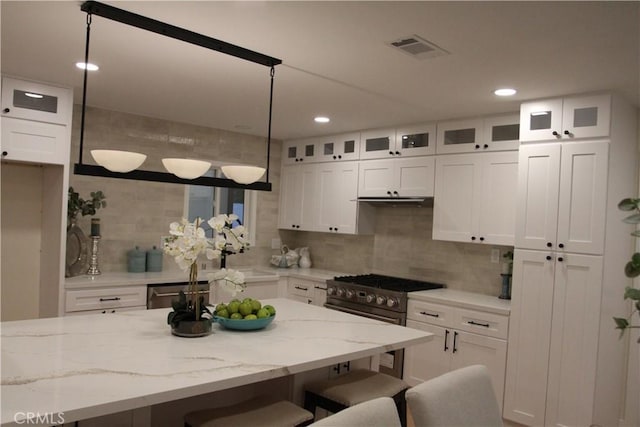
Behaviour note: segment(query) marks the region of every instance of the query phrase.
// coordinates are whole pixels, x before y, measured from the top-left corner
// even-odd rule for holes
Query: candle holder
[[[91,252],[89,269],[87,271],[87,275],[100,275],[101,273],[98,267],[98,246],[101,236],[97,235],[90,236],[92,244],[91,247]]]
[[[502,280],[502,291],[500,296],[498,297],[501,299],[505,299],[510,300],[511,298],[511,282],[512,274],[501,274]]]

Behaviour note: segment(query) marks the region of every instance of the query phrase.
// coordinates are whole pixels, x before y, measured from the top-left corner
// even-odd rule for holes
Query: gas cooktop
[[[445,287],[445,285],[437,283],[414,280],[374,274],[364,274],[366,275],[343,276],[338,276],[334,278],[335,281],[348,283],[388,290],[406,292],[436,289]]]

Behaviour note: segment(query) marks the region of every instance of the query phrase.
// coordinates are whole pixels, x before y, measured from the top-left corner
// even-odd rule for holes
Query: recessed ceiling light
[[[314,121],[318,123],[326,123],[330,122],[330,119],[327,117],[319,116],[314,118]]]
[[[75,64],[77,68],[82,69],[84,70],[85,68],[89,71],[96,71],[100,68],[96,65],[91,63],[86,64],[83,62],[78,62]]]
[[[494,92],[495,95],[500,96],[512,96],[516,94],[517,92],[515,89],[511,88],[499,88],[501,89],[496,89]]]

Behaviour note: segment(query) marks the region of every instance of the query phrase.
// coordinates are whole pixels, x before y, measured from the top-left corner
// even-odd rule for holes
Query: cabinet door
[[[473,213],[478,211],[478,198],[481,174],[481,163],[478,155],[468,154],[470,155],[449,155],[436,157],[436,170],[434,202],[433,240],[440,240],[469,242],[476,241],[474,231],[476,227],[476,218]]]
[[[2,116],[48,123],[53,123],[70,127],[72,111],[72,91],[69,89],[45,85],[39,83],[2,77]]]
[[[561,135],[563,107],[563,102],[561,98],[555,99],[544,100],[522,103],[520,111],[520,139],[522,142],[533,141],[553,141],[559,139]]]
[[[386,159],[384,160],[369,160],[360,162],[358,184],[358,188],[357,197],[391,197],[394,190],[393,186],[394,178],[393,159]]]
[[[326,302],[327,297],[326,292],[327,289],[326,282],[319,282],[313,284],[314,290],[313,303],[314,305],[323,307]]]
[[[358,162],[342,162],[340,163],[327,163],[318,165],[318,189],[316,197],[319,201],[316,231],[351,234],[356,233],[357,199]]]
[[[292,164],[304,162],[308,163],[312,163],[317,160],[316,140],[302,140],[288,141],[283,144],[282,164]]]
[[[518,150],[520,142],[520,133],[520,115],[517,113],[515,114],[504,115],[486,118],[484,122],[484,136],[481,147],[485,151],[508,150]]]
[[[436,150],[438,154],[456,153],[471,152],[482,148],[483,126],[483,119],[471,119],[469,120],[460,120],[438,123],[437,128],[437,135]]]
[[[544,424],[548,426],[593,425],[592,410],[594,401],[596,368],[602,284],[602,257],[572,254],[560,254],[556,256],[555,285],[553,297],[553,324],[551,330],[546,418]]]
[[[478,217],[478,228],[477,232],[484,243],[514,246],[514,238],[516,211],[516,203],[518,168],[518,151],[482,154],[482,180],[479,201],[480,209],[476,216]]]
[[[514,254],[512,298],[508,342],[507,362],[503,414],[504,418],[526,425],[544,425],[548,371],[554,285],[554,262],[549,252],[516,249]]]
[[[518,184],[516,212],[516,229],[515,246],[521,248],[548,250],[555,247],[558,215],[558,204],[561,144],[542,144],[540,145],[522,145],[519,151],[519,161]]]
[[[425,124],[399,128],[396,131],[396,149],[397,155],[406,156],[418,156],[435,154],[436,136],[436,124]]]
[[[494,391],[500,408],[502,408],[504,389],[505,372],[507,349],[507,344],[505,340],[499,339],[456,330],[452,330],[453,336],[451,343],[452,347],[450,370],[453,370],[477,364],[485,365],[489,370]]]
[[[66,126],[27,120],[2,117],[1,139],[0,143],[3,154],[2,159],[48,164],[57,164],[62,165],[69,161],[70,144]]]
[[[565,98],[563,102],[563,114],[562,139],[605,137],[609,135],[610,127],[611,97],[608,93],[603,95],[583,96],[579,97]]]
[[[557,242],[558,248],[571,252],[594,254],[602,254],[604,249],[604,238],[607,191],[608,156],[608,142],[576,142],[562,145],[559,197]]]
[[[337,181],[337,172],[334,163],[323,163],[318,166],[318,187],[316,196],[319,200],[317,222],[315,229],[317,231],[328,232],[333,231],[335,225],[337,221],[338,213],[336,187],[339,183]]]
[[[282,167],[280,197],[279,228],[297,230],[311,230],[316,221],[317,210],[316,209],[316,193],[315,195],[317,173],[314,165],[290,165]]]
[[[319,138],[317,144],[317,156],[320,161],[340,161],[357,160],[359,157],[360,137],[360,133],[348,133],[350,134],[345,134]]]
[[[388,158],[396,155],[395,152],[395,129],[377,129],[361,133],[360,159],[367,159]]]
[[[397,191],[393,196],[406,197],[432,197],[434,193],[435,163],[435,156],[423,156],[404,159],[397,159],[392,161],[394,166],[395,174],[394,180],[395,186],[392,191]]]
[[[404,358],[404,363],[403,378],[410,386],[414,386],[443,374],[450,370],[451,338],[451,332],[444,328],[411,320],[407,320],[406,326],[412,328],[432,333],[434,335],[433,339],[425,343],[411,346],[406,348]]]

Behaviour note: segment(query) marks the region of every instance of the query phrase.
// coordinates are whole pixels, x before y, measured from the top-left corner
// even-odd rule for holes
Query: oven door
[[[380,362],[379,371],[386,374],[399,378],[402,378],[403,373],[404,353],[404,348],[390,352],[384,353],[380,355]],[[336,305],[329,302],[324,305],[327,308],[377,320],[385,322],[404,326],[404,319],[401,315],[395,316],[390,316],[385,313],[375,312],[366,312],[341,305]],[[375,311],[376,307],[367,307]]]

